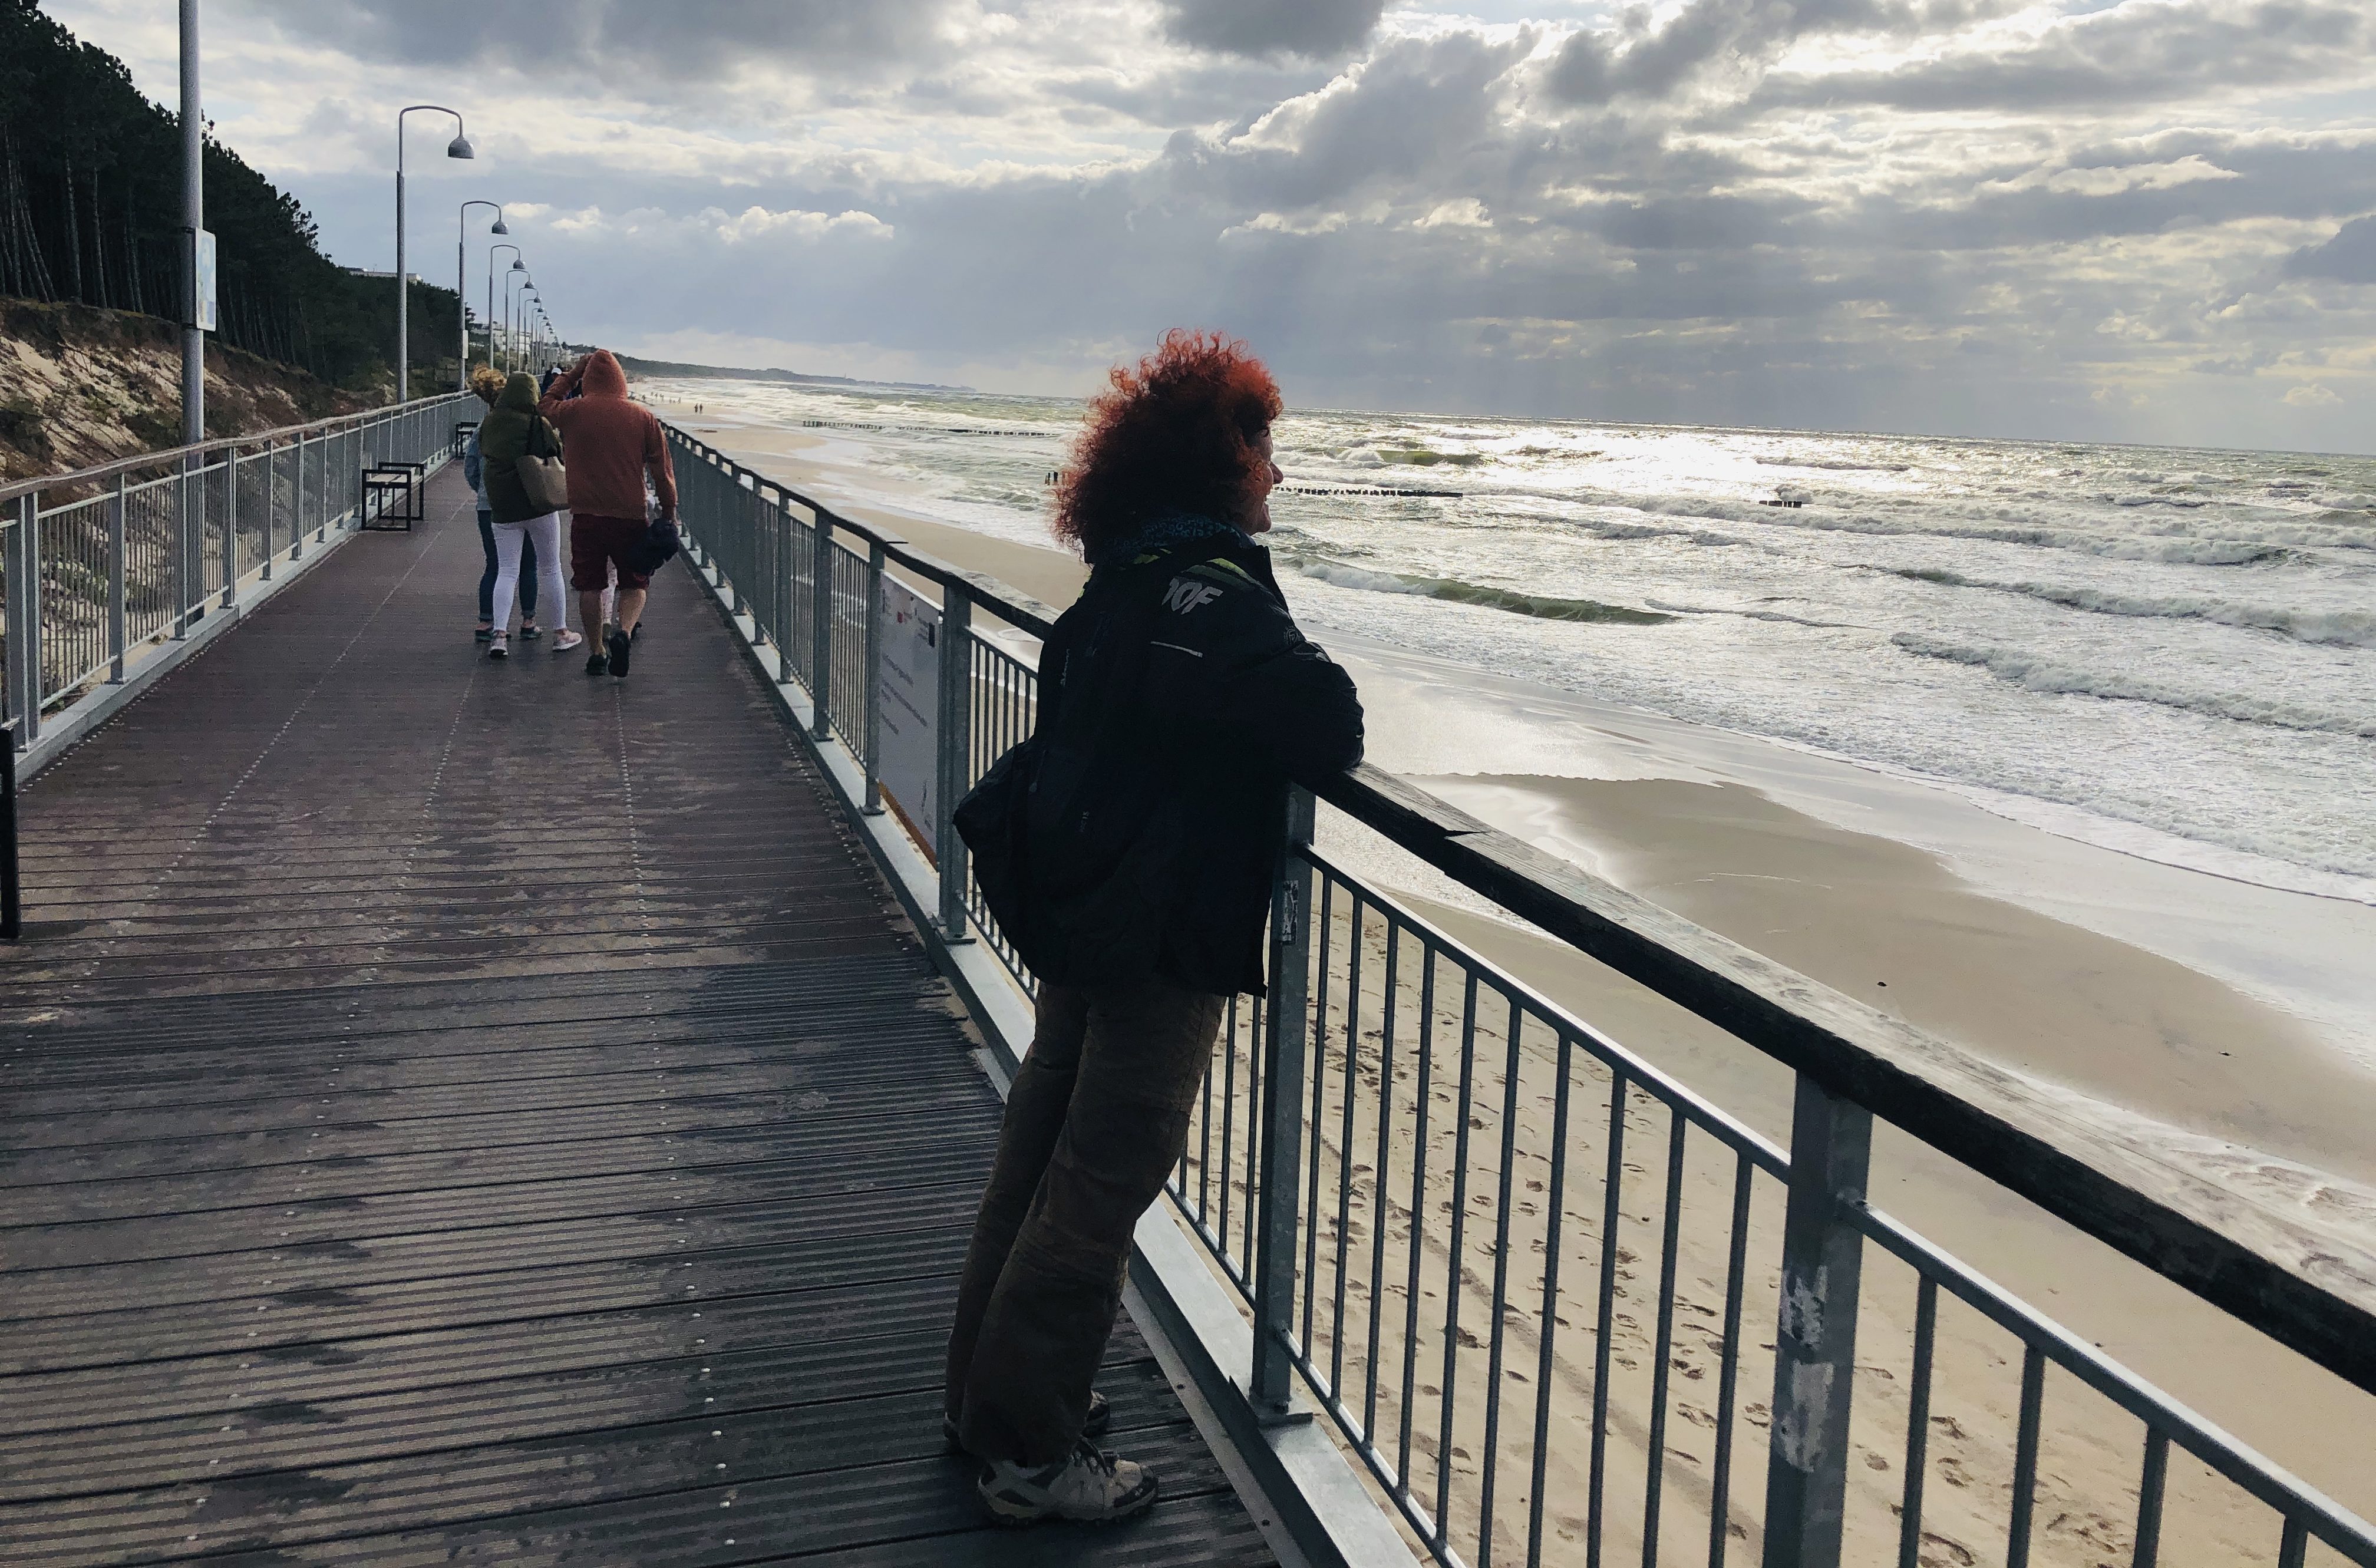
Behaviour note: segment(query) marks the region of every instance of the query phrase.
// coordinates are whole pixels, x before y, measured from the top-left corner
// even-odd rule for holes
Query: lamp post
[[[514,284],[532,281],[526,270],[523,260],[517,260],[505,275],[505,317],[508,361],[514,369],[518,368],[519,355],[514,308]]]
[[[409,289],[406,277],[405,235],[404,117],[413,112],[432,112],[451,114],[457,122],[457,133],[446,150],[449,158],[468,160],[474,158],[474,150],[464,134],[461,113],[443,106],[423,104],[405,107],[398,115],[397,202],[396,207],[396,276],[398,296],[398,327],[397,402],[401,403],[409,398]]]
[[[183,160],[184,219],[191,235],[185,267],[191,275],[184,281],[189,301],[183,311],[182,356],[182,393],[184,445],[194,445],[204,441],[204,335],[197,319],[197,235],[203,229],[203,118],[200,102],[200,53],[197,0],[181,0],[179,10],[180,56],[180,125]]]
[[[468,359],[469,342],[466,313],[462,305],[466,285],[465,272],[467,242],[467,213],[469,208],[482,206],[493,208],[496,216],[490,232],[496,235],[508,234],[500,203],[473,198],[461,204],[457,213],[457,292],[460,353],[457,362],[457,392],[468,390]],[[491,364],[493,360],[491,340]]]
[[[517,245],[505,244],[490,246],[486,311],[486,327],[489,341],[491,365],[495,362],[497,329],[494,301],[495,252],[510,250],[515,255],[515,265],[518,265],[520,253]]]

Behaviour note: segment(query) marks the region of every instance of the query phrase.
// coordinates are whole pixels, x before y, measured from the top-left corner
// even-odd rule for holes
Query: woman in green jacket
[[[529,497],[520,479],[517,461],[532,448],[559,457],[563,445],[558,432],[537,412],[538,394],[533,377],[515,372],[480,429],[479,441],[498,559],[492,607],[493,634],[487,655],[492,659],[507,659],[507,630],[517,593],[523,541],[532,541],[541,577],[540,598],[556,609],[554,652],[580,647],[584,638],[567,627],[566,589],[561,572],[562,552],[558,512],[539,507]]]

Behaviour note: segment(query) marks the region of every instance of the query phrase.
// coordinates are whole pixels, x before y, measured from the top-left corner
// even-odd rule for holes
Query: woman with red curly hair
[[[1036,729],[960,806],[957,822],[992,910],[1040,981],[1033,1044],[1010,1089],[995,1160],[961,1279],[946,1372],[946,1435],[984,1463],[977,1489],[994,1515],[1008,1522],[1119,1518],[1153,1502],[1156,1478],[1094,1443],[1110,1413],[1090,1385],[1115,1319],[1133,1231],[1179,1158],[1228,998],[1263,991],[1263,931],[1283,847],[1289,780],[1315,785],[1360,760],[1363,716],[1350,679],[1295,627],[1257,535],[1268,529],[1278,387],[1241,342],[1177,330],[1091,404],[1053,522],[1093,568],[1080,600],[1058,620],[1042,650]]]

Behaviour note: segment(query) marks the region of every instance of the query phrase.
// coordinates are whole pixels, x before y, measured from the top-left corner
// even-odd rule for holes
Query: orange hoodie
[[[610,351],[598,349],[554,381],[539,410],[563,434],[569,508],[573,514],[638,519],[645,516],[644,478],[648,470],[663,515],[673,517],[678,506],[672,468],[659,422],[651,412],[628,399],[624,373]],[[582,395],[570,400],[573,388]]]

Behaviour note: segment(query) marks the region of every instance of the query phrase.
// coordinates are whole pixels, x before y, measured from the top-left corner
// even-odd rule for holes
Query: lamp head
[[[493,224],[491,232],[499,235],[507,235],[510,232],[500,215]]]
[[[524,260],[516,257],[510,271],[523,272],[527,270],[524,264]]]
[[[462,160],[473,160],[475,155],[473,148],[465,136],[459,134],[450,142],[446,151],[449,158]]]

